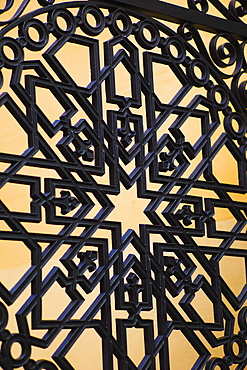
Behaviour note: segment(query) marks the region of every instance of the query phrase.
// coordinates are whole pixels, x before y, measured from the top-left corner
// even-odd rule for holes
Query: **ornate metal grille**
[[[216,0],[188,0],[188,9],[160,1],[79,1],[57,4],[52,0],[40,0],[38,9],[26,14],[30,1],[23,1],[9,21],[1,21],[0,58],[2,93],[0,97],[1,112],[7,112],[8,121],[2,114],[2,132],[15,122],[27,147],[19,152],[1,151],[1,188],[13,191],[19,186],[26,192],[30,210],[12,210],[4,199],[0,202],[1,238],[4,251],[19,256],[28,252],[30,265],[10,287],[4,280],[0,285],[0,335],[1,345],[0,364],[3,369],[23,368],[27,370],[75,369],[68,353],[90,329],[102,341],[102,370],[166,369],[177,370],[171,363],[170,338],[178,331],[194,350],[193,369],[245,369],[247,365],[247,329],[246,284],[236,293],[222,274],[222,263],[229,259],[246,262],[246,226],[247,204],[244,200],[246,185],[246,80],[247,67],[245,53],[247,30],[245,23],[247,4],[245,0],[232,0],[228,7]],[[123,188],[135,190],[137,199],[147,200],[143,211],[147,221],[137,229],[124,230],[121,219],[113,220],[110,216]],[[65,307],[56,306],[57,316],[50,320],[44,314],[44,300],[55,285],[67,302]],[[128,349],[129,331],[134,328],[143,332],[144,353],[138,364],[134,362]],[[76,57],[76,74],[60,60],[61,52],[69,53],[71,46],[85,52],[88,58],[85,62]],[[237,175],[237,180],[232,182],[232,175],[222,178],[214,168],[221,153],[228,158]],[[156,67],[173,77],[175,85],[158,85],[154,71]],[[195,304],[198,297],[206,299],[212,311],[212,319],[205,319]],[[232,215],[232,227],[222,227],[216,216],[223,211]],[[119,69],[129,84],[129,95],[122,93],[118,85]],[[8,0],[1,12],[5,16],[12,12],[13,0]],[[53,119],[48,113],[53,111],[53,104],[59,106],[59,115]],[[89,66],[87,84],[79,81]],[[20,345],[20,355],[13,355],[14,344]],[[46,95],[45,105],[39,98],[40,92]],[[10,330],[10,320],[16,324],[16,331]],[[43,353],[42,357],[35,357],[35,353]]]

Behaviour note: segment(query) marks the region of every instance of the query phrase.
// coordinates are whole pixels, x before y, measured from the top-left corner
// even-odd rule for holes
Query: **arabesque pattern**
[[[112,370],[115,357],[118,370],[150,369],[172,369],[169,358],[170,335],[179,330],[197,354],[192,369],[245,369],[247,364],[246,284],[237,296],[221,275],[220,264],[227,257],[246,260],[247,204],[234,196],[246,193],[246,105],[246,68],[244,36],[225,32],[211,35],[208,47],[194,24],[183,22],[182,15],[176,32],[168,22],[162,22],[136,11],[111,3],[91,1],[56,4],[41,0],[40,5],[46,6],[21,17],[22,9],[1,32],[0,57],[2,92],[0,99],[1,109],[5,108],[21,128],[27,143],[26,151],[18,154],[1,153],[0,160],[7,168],[1,174],[1,188],[12,184],[28,189],[30,200],[30,212],[13,211],[1,200],[0,217],[8,227],[0,232],[1,241],[21,243],[30,253],[30,267],[12,288],[0,283],[0,338],[2,342],[0,360],[2,369],[23,368],[27,370],[75,369],[66,355],[86,330],[93,329],[102,341],[102,369]],[[114,206],[112,199],[119,197],[121,183],[127,190],[136,185],[137,197],[148,200],[148,206],[143,210],[148,222],[140,225],[139,234],[131,229],[124,233],[120,222],[108,220]],[[90,82],[84,86],[75,79],[60,59],[60,52],[71,44],[87,52],[90,69]],[[43,299],[56,283],[60,288],[60,294],[66,295],[69,301],[56,318],[49,320],[43,316]],[[227,152],[238,173],[237,183],[223,183],[214,171],[214,160],[221,151]],[[166,102],[158,91],[153,72],[157,66],[169,71],[180,88]],[[136,365],[129,356],[127,331],[131,328],[143,329],[145,354],[140,363]],[[41,90],[58,102],[61,113],[54,121],[48,116],[38,97]],[[32,358],[31,347],[48,348],[64,330],[65,334],[50,358],[44,360]],[[208,323],[193,306],[199,294],[206,296],[212,308],[214,318]],[[17,333],[8,331],[8,306],[18,303],[29,287],[30,293],[16,310]],[[227,208],[235,224],[228,230],[219,229],[216,212]],[[129,77],[130,96],[121,95],[117,83],[119,65]],[[229,12],[232,24],[245,14],[246,2],[241,0],[239,8],[233,0]],[[198,5],[206,14],[208,4],[207,0],[198,2],[189,1],[192,15],[196,14]],[[55,176],[23,174],[27,170],[53,171]],[[194,143],[189,135],[192,120],[200,133]],[[15,342],[21,346],[21,354],[16,359],[10,351]],[[222,346],[222,357],[211,357],[211,349]],[[58,263],[52,260],[60,249],[64,252]],[[99,231],[108,230],[109,238],[96,236]],[[42,222],[47,225],[47,231],[39,232],[38,225]],[[147,319],[147,314],[155,308],[155,317]],[[46,332],[42,337],[35,334],[39,329]],[[32,29],[38,33],[37,39],[32,36]],[[78,59],[80,74],[84,67]],[[125,311],[126,319],[117,313]],[[95,19],[94,25],[89,20],[89,15]],[[217,247],[209,240],[218,240]],[[61,17],[66,26],[60,26]],[[98,211],[91,217],[94,207]],[[74,318],[79,309],[82,314]],[[30,225],[37,226],[36,232]]]

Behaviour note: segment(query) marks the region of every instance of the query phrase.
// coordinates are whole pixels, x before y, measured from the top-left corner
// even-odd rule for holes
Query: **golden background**
[[[120,196],[109,196],[116,207],[107,219],[122,222],[122,233],[130,228],[135,230],[139,235],[139,223],[150,223],[143,212],[149,201],[136,198],[136,189],[135,185],[127,191],[122,185]],[[0,279],[8,288],[12,287],[30,266],[30,253],[21,242],[11,241],[0,241]],[[101,340],[94,330],[90,329],[83,334],[66,356],[76,370],[101,370]],[[1,108],[1,131],[0,152],[22,154],[27,147],[27,137],[18,124],[5,108]],[[170,370],[190,370],[197,356],[192,347],[180,331],[172,332],[169,347],[172,366]],[[60,52],[59,56],[74,78],[82,85],[86,85],[89,81],[90,74],[86,51],[82,50],[77,45],[69,44],[66,50]],[[29,212],[30,195],[28,187],[15,184],[8,184],[0,190],[0,197],[11,211]],[[240,292],[245,282],[245,270],[244,261],[240,258],[226,257],[220,266],[220,272],[226,282],[230,284],[234,292]],[[213,164],[214,172],[222,183],[237,183],[237,170],[236,163],[226,149],[219,154]],[[174,81],[172,73],[161,65],[157,65],[155,72],[155,87],[162,101],[167,101],[180,87],[179,83]],[[56,318],[61,311],[61,307],[65,308],[69,300],[57,283],[45,296],[43,310],[43,317],[47,319]],[[141,329],[128,329],[128,354],[134,363],[138,364],[144,355],[143,337]],[[61,109],[55,98],[48,91],[40,89],[37,97],[39,105],[51,120],[58,119]],[[211,320],[213,315],[211,304],[203,293],[198,292],[193,304],[205,321]],[[47,349],[34,348],[30,358],[36,359],[48,359],[68,332],[64,330]],[[14,315],[30,295],[30,288],[27,288],[15,304],[9,307],[9,320],[8,329],[14,333],[17,329]],[[130,94],[130,83],[128,75],[122,66],[116,71],[118,83],[117,89],[119,94],[127,96]],[[228,210],[221,208],[217,215],[217,224],[219,230],[230,230],[234,224],[233,218]],[[46,225],[43,220],[40,224],[23,224],[28,230],[43,233],[51,231],[55,233],[60,230],[60,226]],[[58,177],[55,171],[26,167],[18,173],[43,177]],[[190,124],[186,125],[185,134],[188,141],[193,143],[197,138],[199,128],[197,121],[192,118]],[[209,197],[214,196],[213,192],[193,189],[189,194]],[[204,245],[219,245],[219,240],[205,238],[196,238]],[[52,265],[62,267],[59,260],[65,251],[60,249],[52,260]],[[2,91],[9,91],[8,84],[10,76],[6,69],[5,82]],[[154,311],[141,313],[143,318],[155,318]],[[221,348],[214,348],[213,356],[222,357]],[[234,195],[236,200],[247,201],[246,195]],[[0,226],[2,230],[10,230],[5,222],[0,220]],[[89,306],[97,292],[97,288],[95,292],[91,293],[87,303]],[[116,317],[121,318],[127,317],[125,312],[115,312]],[[108,237],[107,232],[99,231],[94,236]],[[33,330],[33,335],[42,336],[46,331]],[[34,58],[34,52],[27,52],[25,58]],[[27,10],[34,9],[37,5],[34,0]],[[235,247],[244,248],[244,242],[238,242]],[[172,2],[183,6],[187,5],[185,1]],[[4,171],[9,164],[1,164],[0,170]],[[152,242],[162,242],[158,235]],[[200,267],[198,267],[193,276],[200,274]],[[17,345],[14,354],[17,358],[19,349]],[[51,264],[45,268],[44,274],[50,270]],[[53,146],[58,141],[56,136],[55,142],[48,138]],[[114,364],[114,370],[118,369],[116,358]],[[197,89],[192,93],[202,93],[201,89]],[[78,66],[78,60],[86,61]],[[160,136],[164,133],[166,129],[165,124]],[[24,110],[21,101],[19,107]],[[173,300],[178,302],[181,296]],[[209,36],[205,34],[205,42]],[[106,103],[105,109],[110,109]],[[83,312],[86,307],[82,304]],[[149,184],[151,188],[156,184]],[[61,155],[57,149],[57,155]],[[233,310],[228,304],[229,310]],[[159,368],[157,358],[157,369]],[[231,369],[237,367],[232,365]],[[219,332],[219,336],[224,334]]]

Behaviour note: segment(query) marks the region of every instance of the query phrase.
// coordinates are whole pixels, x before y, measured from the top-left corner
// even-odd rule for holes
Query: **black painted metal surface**
[[[0,45],[1,80],[11,87],[0,96],[0,105],[8,110],[28,138],[28,148],[21,154],[0,153],[0,161],[7,164],[7,169],[1,173],[1,187],[9,183],[28,187],[30,191],[30,212],[12,212],[4,202],[0,202],[0,218],[8,225],[8,229],[0,232],[1,240],[21,242],[31,253],[30,267],[11,290],[0,283],[0,338],[2,342],[0,358],[1,367],[5,370],[16,368],[35,369],[74,369],[66,355],[84,332],[92,327],[102,340],[102,369],[113,369],[113,355],[117,359],[118,369],[172,369],[169,354],[169,337],[178,329],[197,353],[192,369],[245,369],[247,364],[246,284],[237,296],[221,275],[220,262],[227,257],[246,260],[246,224],[247,204],[234,196],[246,193],[246,109],[247,105],[245,43],[247,28],[242,17],[247,13],[246,2],[232,0],[228,9],[217,1],[189,1],[189,10],[161,1],[95,1],[55,4],[51,1],[39,0],[41,7],[32,13],[23,15],[27,1],[23,1],[17,13],[8,21],[2,21]],[[120,183],[127,189],[136,185],[136,197],[148,200],[148,205],[144,211],[148,223],[140,225],[139,233],[130,229],[124,233],[121,222],[108,221],[114,206],[112,200],[121,192]],[[91,82],[86,86],[80,86],[60,61],[58,53],[70,43],[88,50]],[[156,89],[153,70],[157,64],[169,69],[181,87],[169,101],[162,101]],[[56,319],[48,320],[43,317],[42,303],[45,295],[55,284],[59,284],[61,293],[68,297],[69,303]],[[237,168],[238,184],[222,183],[214,173],[213,161],[222,150],[227,150]],[[139,365],[134,364],[128,354],[127,332],[129,328],[144,329],[145,355]],[[61,115],[51,121],[37,101],[38,89],[48,90],[61,106]],[[210,302],[214,315],[212,322],[204,321],[193,305],[193,301],[202,291]],[[33,359],[31,351],[33,347],[48,348],[62,331],[66,331],[62,341],[58,344],[51,358],[43,360]],[[122,64],[130,78],[131,96],[118,94],[115,70]],[[17,332],[8,332],[8,307],[19,301],[27,287],[31,287],[30,294],[16,310]],[[223,208],[229,210],[235,222],[231,230],[218,229],[216,211]],[[191,118],[197,120],[200,134],[194,144],[187,138],[184,129]],[[41,220],[48,225],[60,226],[60,232],[33,232],[26,223],[40,224]],[[19,174],[25,168],[53,170],[54,177]],[[82,309],[89,296],[99,285],[100,291],[78,320],[73,318],[78,309]],[[52,263],[54,255],[64,246],[68,246],[58,265]],[[10,352],[15,342],[20,344],[22,354],[16,359]],[[97,230],[109,230],[110,239],[94,236]],[[178,23],[177,30],[149,16]],[[209,47],[201,39],[200,30],[209,31]],[[211,349],[222,346],[222,357],[212,357]],[[221,13],[216,18],[207,10],[210,3]],[[155,306],[155,319],[144,319],[143,312],[152,312]],[[127,318],[113,317],[113,311],[127,312]],[[87,216],[96,203],[100,211],[93,217]],[[33,334],[34,329],[43,329],[47,333],[42,337]],[[14,2],[10,0],[1,13],[8,13]],[[30,31],[33,27],[38,33],[38,38],[33,40]],[[102,39],[104,47],[103,58],[98,51]],[[58,20],[60,16],[67,26],[61,29]],[[79,119],[73,120],[79,106],[81,110]],[[88,14],[95,18],[95,25],[90,24]],[[212,196],[200,196],[206,189]],[[12,49],[12,58],[6,52],[6,48]],[[113,320],[117,329],[114,335],[112,328]],[[134,169],[128,170],[128,163],[134,164]],[[43,272],[49,262],[51,266],[49,271]],[[210,244],[210,240],[217,240],[219,245]],[[101,180],[108,171],[107,182]],[[243,242],[235,247],[235,241]],[[152,36],[147,38],[145,30]],[[198,195],[191,195],[194,189]],[[53,139],[53,147],[48,139]]]

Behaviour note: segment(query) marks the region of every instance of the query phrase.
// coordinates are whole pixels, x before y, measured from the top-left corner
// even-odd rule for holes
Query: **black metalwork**
[[[134,0],[73,2],[57,4],[50,0],[39,0],[41,7],[32,13],[22,14],[30,1],[24,0],[15,14],[1,23],[0,56],[2,93],[0,103],[20,126],[27,140],[26,150],[20,154],[0,153],[0,161],[8,167],[1,174],[1,185],[14,184],[30,189],[30,212],[12,211],[1,200],[0,218],[8,228],[0,232],[0,240],[20,242],[30,253],[30,267],[11,289],[0,283],[0,336],[1,342],[0,365],[5,370],[16,368],[35,370],[74,369],[67,356],[72,347],[87,330],[93,329],[102,340],[102,369],[112,370],[114,357],[119,370],[136,369],[170,369],[169,348],[170,335],[179,330],[197,354],[192,369],[245,369],[247,365],[247,327],[246,284],[237,296],[221,274],[220,263],[229,256],[246,262],[246,227],[247,203],[236,197],[246,193],[246,150],[247,64],[245,54],[247,31],[244,18],[247,13],[246,0],[231,1],[228,8],[216,0],[188,1],[189,10],[157,0],[147,1]],[[149,205],[143,210],[148,222],[140,225],[139,233],[131,229],[124,233],[120,220],[113,222],[109,218],[121,189],[120,183],[127,189],[136,185],[136,197],[149,200]],[[59,59],[59,51],[65,49],[69,43],[88,50],[90,69],[90,82],[84,86],[77,82]],[[55,282],[70,302],[53,321],[43,317],[43,299]],[[163,101],[156,89],[153,69],[158,65],[167,68],[181,87],[169,101]],[[238,170],[238,183],[223,183],[213,171],[214,158],[225,149]],[[128,354],[127,330],[131,328],[143,329],[145,354],[139,365],[134,363]],[[61,115],[52,121],[37,99],[39,89],[48,92],[61,106]],[[203,292],[213,309],[213,321],[207,322],[194,307],[194,301]],[[130,79],[131,97],[118,94],[116,70],[121,64]],[[61,332],[65,334],[54,350],[52,357],[45,360],[33,358],[31,349],[37,347],[45,349],[52,345]],[[220,230],[216,216],[218,209],[228,209],[235,223],[229,230]],[[194,144],[190,141],[184,129],[191,119],[197,120],[200,134]],[[8,306],[16,305],[16,333],[8,331]],[[42,222],[48,226],[56,225],[55,231],[34,231],[29,225],[38,225]],[[23,172],[34,169],[53,171],[54,175],[30,175]],[[21,346],[21,354],[16,359],[10,349],[16,342]],[[211,355],[214,347],[222,347],[222,358]],[[11,10],[14,0],[7,0],[3,16]],[[57,263],[52,262],[56,253],[67,248]],[[202,32],[207,31],[210,38],[208,47],[202,38]],[[99,237],[97,232],[109,231],[110,238]],[[78,75],[85,68],[78,59]],[[154,312],[155,317],[147,319],[144,313]],[[37,30],[38,38],[32,38],[31,29]],[[22,297],[30,286],[30,294],[23,301]],[[210,13],[214,7],[219,12],[217,17]],[[92,217],[89,212],[95,208],[100,210]],[[92,302],[88,297],[99,288]],[[38,330],[45,330],[45,335],[37,335]],[[66,25],[62,27],[58,20],[62,18]],[[102,42],[104,57],[99,55]],[[89,14],[95,19],[94,24],[90,23]],[[78,310],[82,313],[79,318],[74,318]],[[127,164],[135,164],[129,172]],[[120,312],[128,313],[124,319]],[[116,325],[116,335],[111,328]]]

